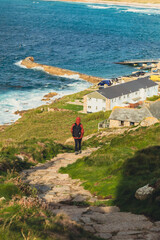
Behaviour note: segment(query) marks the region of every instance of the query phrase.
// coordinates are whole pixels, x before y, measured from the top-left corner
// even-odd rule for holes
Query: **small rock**
[[[117,236],[120,236],[125,235],[123,236],[131,235],[135,235],[140,234],[143,232],[141,231],[124,231],[122,232],[118,232]]]
[[[151,194],[152,196],[152,193],[156,190],[148,185],[150,184],[148,184],[138,189],[135,194],[135,197],[140,200],[144,200],[148,198]]]
[[[74,202],[82,202],[87,200],[88,198],[88,196],[82,195],[78,195],[71,201]]]
[[[95,236],[105,239],[111,239],[112,237],[113,236],[109,233],[99,233],[95,234]]]
[[[115,206],[103,207],[97,207],[91,206],[90,208],[89,206],[89,210],[93,211],[94,212],[105,213],[118,212],[121,210],[119,208]]]
[[[90,219],[91,215],[85,214],[87,215],[82,215],[82,217],[80,219],[81,222],[85,224],[90,224],[88,225],[92,224],[91,217]]]
[[[100,224],[104,224],[107,220],[107,216],[104,214],[99,213],[95,213],[91,216],[91,220],[92,220],[97,223]]]
[[[52,187],[45,185],[36,185],[34,186],[40,193],[44,193],[52,189],[50,188]]]
[[[93,233],[95,233],[95,231],[93,227],[91,226],[85,225],[84,228],[86,231]]]

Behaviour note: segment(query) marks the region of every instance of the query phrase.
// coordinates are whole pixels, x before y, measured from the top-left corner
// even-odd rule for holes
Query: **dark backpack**
[[[77,125],[75,122],[75,125],[73,127],[73,134],[72,132],[73,137],[77,137],[77,138],[81,137],[81,124]]]

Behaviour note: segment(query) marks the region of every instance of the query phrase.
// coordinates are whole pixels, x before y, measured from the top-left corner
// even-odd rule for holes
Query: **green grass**
[[[17,186],[16,186],[12,183],[8,183],[4,184],[6,183],[1,183],[0,186],[0,198],[3,197],[7,200],[10,200],[12,197],[13,196],[20,193],[20,192]]]
[[[84,182],[83,186],[102,199],[110,199],[109,205],[115,204],[119,206],[121,210],[130,211],[137,213],[143,213],[155,219],[160,220],[160,213],[159,204],[156,200],[156,197],[160,195],[160,192],[157,190],[154,196],[145,201],[141,202],[134,197],[135,191],[139,188],[151,182],[155,179],[160,178],[160,145],[157,144],[160,143],[160,126],[159,124],[149,128],[141,128],[135,131],[132,131],[128,134],[126,133],[120,136],[114,137],[111,139],[106,138],[106,145],[103,137],[103,146],[90,156],[79,160],[75,163],[59,170],[62,173],[69,173],[70,177],[80,179]],[[90,144],[94,143],[95,139],[90,140]]]
[[[151,101],[155,101],[159,99],[160,99],[160,96],[156,95],[155,95],[151,97],[149,97],[145,100]]]
[[[0,203],[0,240],[9,240],[7,239],[16,240],[30,239],[43,240],[75,240],[80,239],[85,240],[90,239],[99,240],[91,234],[86,232],[79,227],[73,224],[63,216],[59,216],[55,217],[38,205],[31,206],[25,207],[17,202],[9,206],[7,203],[3,203],[3,207]]]
[[[83,106],[81,105],[69,104],[65,104],[63,107],[63,109],[66,109],[78,112],[78,111],[82,111],[83,110]]]
[[[85,130],[86,135],[97,131],[97,125],[99,121],[103,120],[109,116],[110,112],[105,113],[101,112],[88,116],[84,114],[79,114],[78,111],[82,110],[82,106],[78,106],[71,104],[67,104],[68,101],[73,101],[76,99],[82,100],[84,94],[91,92],[89,91],[84,91],[79,93],[64,97],[48,107],[53,108],[58,108],[71,110],[60,112],[61,111],[48,112],[47,110],[48,106],[43,106],[36,109],[30,110],[23,115],[23,117],[14,124],[5,128],[5,130],[0,132],[0,198],[3,197],[6,199],[0,202],[0,240],[18,240],[25,239],[49,240],[75,240],[79,239],[86,240],[91,239],[95,240],[98,239],[91,234],[86,232],[63,217],[55,217],[38,205],[26,207],[19,202],[23,196],[35,196],[35,191],[30,189],[28,186],[18,183],[14,180],[19,176],[19,172],[26,168],[29,168],[39,162],[43,163],[44,162],[51,159],[59,153],[73,151],[73,146],[64,146],[63,143],[71,136],[70,129],[77,116],[81,117]]]

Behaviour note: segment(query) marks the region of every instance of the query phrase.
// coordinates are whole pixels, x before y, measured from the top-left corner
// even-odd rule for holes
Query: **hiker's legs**
[[[78,152],[78,139],[74,139],[75,141],[75,152]]]
[[[78,139],[79,147],[79,151],[81,151],[81,145],[82,139]]]

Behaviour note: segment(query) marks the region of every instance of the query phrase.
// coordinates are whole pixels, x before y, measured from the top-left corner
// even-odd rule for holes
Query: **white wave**
[[[97,5],[87,5],[87,7],[94,9],[109,9],[110,7],[101,6]]]
[[[81,79],[79,75],[80,74],[73,74],[71,75],[65,74],[63,75],[58,76],[61,77],[70,79],[81,80]]]
[[[92,84],[83,80],[78,80],[80,81],[74,81],[71,83],[65,85],[64,89],[56,89],[50,88],[44,89],[36,89],[29,91],[23,91],[15,90],[11,92],[7,93],[0,94],[0,125],[3,124],[10,124],[14,122],[20,118],[20,117],[21,116],[13,114],[18,110],[20,111],[35,108],[42,105],[50,103],[50,101],[45,102],[41,101],[46,94],[53,91],[58,93],[58,95],[52,98],[51,101],[52,101],[57,98],[59,98],[65,95],[72,94],[83,90],[91,86]],[[71,77],[75,77],[74,75]]]
[[[22,62],[22,60],[19,61],[15,63],[14,64],[19,67],[24,68],[26,69],[27,67],[21,64]]]
[[[41,71],[45,71],[43,67],[39,66],[37,67],[33,67],[30,69]]]
[[[140,8],[142,9],[138,8],[130,8],[121,10],[121,12],[127,12],[138,13],[150,15],[159,15],[160,14],[160,10],[156,9],[148,9]]]

